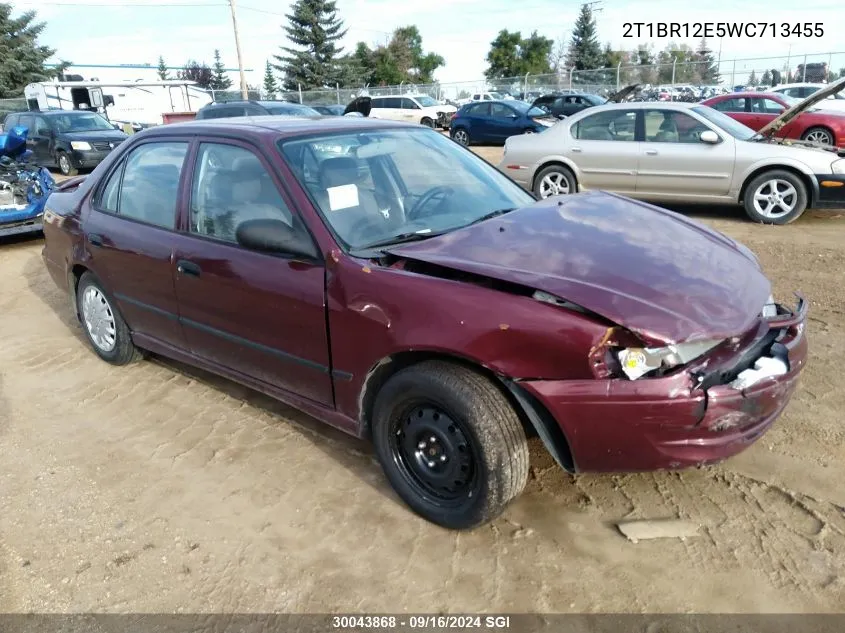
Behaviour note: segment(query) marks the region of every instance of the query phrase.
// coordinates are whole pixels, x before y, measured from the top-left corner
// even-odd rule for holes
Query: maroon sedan
[[[722,112],[754,130],[758,131],[784,112],[803,100],[775,93],[744,92],[724,94],[702,101],[703,104]],[[845,113],[834,111],[826,111],[822,109],[809,109],[790,121],[777,133],[777,137],[808,141],[839,147],[845,147]]]
[[[608,193],[587,193],[538,201],[483,160],[441,134],[421,126],[366,119],[281,119],[275,117],[178,123],[134,134],[86,179],[72,180],[50,196],[44,220],[44,261],[57,285],[66,290],[93,350],[105,361],[121,366],[149,351],[199,366],[269,394],[351,434],[371,438],[385,473],[401,498],[426,519],[451,528],[470,528],[496,517],[525,486],[528,473],[527,435],[537,434],[562,467],[572,472],[672,469],[718,461],[742,451],[768,429],[790,400],[807,353],[803,299],[794,312],[776,303],[754,255],[739,243],[675,213]]]

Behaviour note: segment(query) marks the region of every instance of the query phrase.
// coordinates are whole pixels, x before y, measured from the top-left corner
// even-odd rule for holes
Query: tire
[[[577,193],[577,183],[574,175],[570,169],[561,165],[550,165],[539,172],[535,179],[533,190],[538,199],[544,199],[554,195],[565,195],[573,193]]]
[[[748,183],[743,198],[743,205],[748,216],[752,220],[759,223],[775,225],[784,225],[792,222],[802,215],[808,205],[808,195],[806,186],[801,178],[788,171],[775,169],[761,173]],[[776,188],[778,199],[759,199],[758,196],[768,196],[773,194]],[[795,192],[790,195],[790,187]],[[759,202],[759,208],[754,202]],[[787,209],[783,204],[791,207]],[[782,202],[778,203],[779,198]]]
[[[801,137],[801,140],[810,141],[832,146],[835,145],[835,138],[833,132],[827,128],[821,126],[818,126],[807,129]]]
[[[114,365],[122,366],[142,358],[142,354],[133,344],[129,329],[112,299],[92,273],[87,272],[82,275],[77,286],[76,303],[81,324],[90,345],[100,358]],[[98,317],[104,319],[101,323],[105,329],[95,329],[95,321]],[[86,301],[91,301],[94,306],[86,307]]]
[[[529,457],[526,437],[518,415],[499,389],[486,378],[469,369],[443,361],[427,361],[398,371],[380,390],[373,410],[372,433],[375,450],[386,476],[397,493],[411,509],[426,520],[449,529],[469,529],[487,523],[500,515],[511,500],[521,493],[527,482]]]
[[[469,134],[467,130],[463,128],[458,128],[453,130],[451,134],[452,139],[464,146],[469,146],[471,142]]]
[[[65,176],[71,177],[78,175],[78,169],[73,166],[69,155],[64,151],[57,151],[56,161],[60,171]]]
[[[428,117],[424,117],[421,121],[421,124],[425,126],[429,127],[433,129],[436,127],[435,124],[434,120]]]
[[[523,134],[534,134],[535,132],[536,131],[532,128],[526,128],[523,130]]]

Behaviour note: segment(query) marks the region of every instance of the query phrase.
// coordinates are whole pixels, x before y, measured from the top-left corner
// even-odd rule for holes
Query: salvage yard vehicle
[[[90,169],[95,167],[116,147],[129,137],[126,133],[117,129],[101,115],[95,112],[52,110],[43,112],[25,112],[8,114],[4,122],[4,127],[24,126],[29,130],[27,144],[32,151],[34,160],[41,166],[57,166],[63,175],[70,176],[76,175],[79,169]]]
[[[483,101],[470,103],[461,107],[452,117],[450,128],[450,138],[463,145],[468,145],[472,143],[503,143],[508,138],[515,135],[539,133],[556,123],[558,119],[550,115],[545,111],[521,101],[512,100],[510,101]]]
[[[778,94],[765,92],[737,93],[717,96],[706,100],[701,103],[720,111],[757,132],[785,111],[801,102],[803,100]],[[804,111],[779,130],[778,137],[809,141],[825,145],[845,147],[845,112],[822,109],[815,107]],[[827,104],[824,100],[821,105]]]
[[[415,122],[431,128],[439,128],[448,129],[451,117],[458,109],[454,106],[442,104],[428,95],[419,95],[405,94],[393,96],[372,96],[368,106],[372,109],[368,115],[372,118],[406,122]]]
[[[776,138],[777,131],[808,108],[845,84],[845,78],[795,105],[756,132],[728,116],[702,104],[634,102],[596,106],[565,119],[542,134],[512,137],[506,141],[504,155],[497,168],[541,199],[588,190],[608,190],[644,200],[741,204],[752,221],[769,224],[786,224],[800,217],[806,208],[845,208],[845,151],[807,141]]]
[[[36,164],[32,151],[26,147],[28,130],[25,126],[6,127],[6,132],[0,134],[0,237],[38,232],[42,230],[42,218],[46,201],[50,194],[54,185],[54,181],[48,170]]]
[[[201,108],[196,115],[196,120],[252,116],[283,115],[290,116],[322,116],[320,112],[311,107],[296,103],[285,101],[264,100],[264,101],[249,100],[245,101],[229,101],[213,102]]]
[[[817,83],[793,83],[789,84],[781,84],[766,91],[784,96],[797,99],[803,99],[815,93],[820,90],[827,88],[829,84]],[[829,110],[834,110],[845,114],[845,96],[841,91],[836,93],[830,94],[819,104],[822,109]]]
[[[44,220],[44,262],[54,282],[67,293],[94,353],[109,363],[122,366],[149,351],[201,367],[271,395],[346,432],[373,441],[379,461],[398,495],[419,515],[448,528],[467,529],[497,517],[527,483],[529,461],[526,435],[538,435],[561,467],[573,472],[616,472],[688,467],[724,460],[758,440],[789,403],[806,359],[806,302],[799,298],[795,311],[774,302],[770,284],[750,249],[684,216],[616,195],[596,192],[540,202],[473,153],[439,133],[418,125],[345,117],[308,118],[261,117],[171,124],[136,133],[89,176],[50,196]]]

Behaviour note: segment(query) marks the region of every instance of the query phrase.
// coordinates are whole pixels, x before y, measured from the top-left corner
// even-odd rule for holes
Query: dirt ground
[[[539,444],[532,444],[532,472],[528,488],[497,522],[469,533],[448,532],[417,518],[392,494],[368,446],[327,429],[307,417],[228,382],[160,359],[118,369],[97,360],[72,320],[67,300],[48,277],[40,258],[41,238],[4,240],[0,252],[0,612],[439,612],[835,612],[845,605],[845,453],[843,426],[842,352],[845,348],[845,217],[813,211],[789,227],[765,227],[745,222],[737,208],[681,208],[756,250],[782,300],[797,288],[811,300],[811,356],[798,394],[774,428],[747,452],[720,466],[678,473],[571,477],[560,471]],[[628,542],[614,526],[620,518],[687,518],[703,525],[699,535],[689,539]],[[480,148],[479,153],[495,163],[500,148]]]

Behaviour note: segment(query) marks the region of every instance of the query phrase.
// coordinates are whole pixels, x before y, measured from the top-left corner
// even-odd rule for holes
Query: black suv
[[[320,112],[310,107],[296,103],[281,101],[251,101],[237,101],[215,102],[201,108],[196,115],[196,120],[249,116],[286,115],[299,116],[321,116]]]
[[[99,113],[88,111],[79,111],[51,110],[38,112],[32,111],[7,114],[3,128],[7,130],[17,126],[22,126],[28,129],[27,146],[33,153],[33,159],[37,165],[48,167],[58,166],[61,173],[67,176],[77,175],[79,169],[93,169],[116,147],[129,137],[118,129]]]

